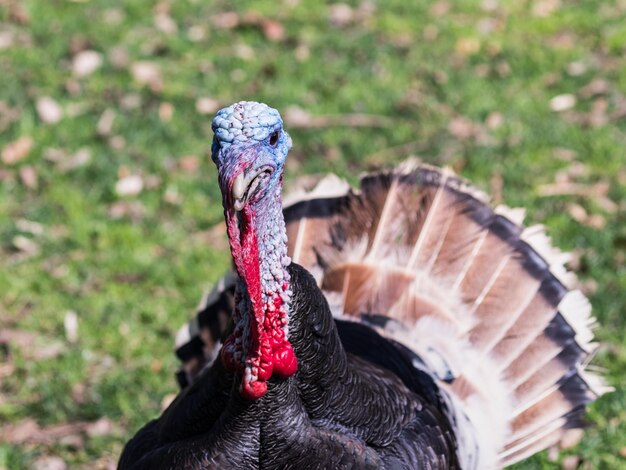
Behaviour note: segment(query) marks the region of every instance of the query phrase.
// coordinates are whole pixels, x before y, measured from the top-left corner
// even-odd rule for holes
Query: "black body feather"
[[[290,339],[299,361],[298,373],[287,379],[272,378],[266,395],[255,401],[244,401],[238,392],[240,378],[227,373],[218,360],[175,400],[160,418],[145,425],[126,446],[119,464],[119,470],[186,468],[193,469],[354,468],[417,468],[450,469],[458,468],[455,438],[432,378],[412,367],[413,353],[360,324],[334,321],[324,296],[309,273],[298,265],[292,264],[289,269],[294,294],[290,319]]]

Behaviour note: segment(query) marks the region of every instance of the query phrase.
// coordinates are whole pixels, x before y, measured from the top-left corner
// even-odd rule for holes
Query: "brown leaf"
[[[141,193],[143,189],[144,185],[143,178],[139,175],[128,175],[118,180],[115,186],[115,191],[118,195],[123,197],[130,196],[135,196]]]
[[[85,444],[85,439],[81,435],[77,434],[71,434],[60,439],[59,442],[60,445],[74,449],[80,449],[84,448]]]
[[[263,32],[266,38],[271,41],[276,42],[283,40],[285,36],[285,29],[283,25],[279,22],[275,20],[265,20],[262,25]]]
[[[64,158],[63,160],[59,161],[58,166],[59,170],[64,173],[83,166],[88,164],[91,160],[91,151],[88,147],[84,147],[79,149],[76,153],[69,157]]]
[[[462,140],[469,139],[475,135],[475,126],[473,122],[468,119],[461,116],[457,116],[449,123],[448,127],[448,131],[454,136]]]
[[[570,63],[567,67],[567,71],[570,76],[580,76],[584,74],[587,70],[587,67],[585,63],[580,61],[575,61]]]
[[[193,155],[189,155],[187,156],[183,156],[179,161],[179,167],[184,171],[190,173],[194,173],[198,170],[200,162],[197,156]]]
[[[220,105],[218,101],[212,98],[206,97],[200,97],[196,102],[195,108],[197,112],[203,115],[211,115],[215,113],[219,109]]]
[[[31,418],[28,418],[15,424],[10,424],[0,428],[0,441],[9,442],[13,444],[21,444],[26,442],[40,429],[35,420]]]
[[[4,363],[0,362],[0,378],[8,377],[12,376],[15,372],[15,365],[11,363]],[[2,399],[0,395],[0,404],[2,403]]]
[[[15,346],[23,349],[27,348],[34,343],[37,337],[34,333],[18,330],[5,328],[0,331],[0,344],[4,344],[15,345]]]
[[[579,463],[580,463],[580,457],[576,455],[572,455],[570,456],[566,456],[563,460],[562,465],[562,469],[565,470],[573,470],[577,468]]]
[[[101,53],[91,50],[84,50],[74,56],[72,64],[72,72],[75,77],[81,78],[90,75],[100,68],[103,62]]]
[[[166,123],[171,121],[173,117],[175,109],[173,104],[166,102],[162,102],[159,106],[159,117],[162,122]]]
[[[63,459],[57,456],[42,456],[35,461],[33,465],[33,470],[67,470],[67,465]]]
[[[139,221],[145,216],[146,210],[144,205],[139,201],[117,201],[110,206],[108,212],[109,216],[113,219],[120,219],[124,217],[128,217],[134,221]]]
[[[186,36],[190,41],[195,42],[199,42],[205,39],[207,34],[206,27],[199,25],[193,25],[188,28]]]
[[[34,241],[28,238],[21,235],[18,235],[13,238],[12,243],[14,247],[25,254],[33,256],[39,253],[39,245]]]
[[[568,110],[574,107],[577,101],[575,96],[571,94],[562,94],[554,97],[550,100],[549,105],[551,110],[556,112],[560,112]]]
[[[439,17],[444,16],[448,13],[450,9],[450,5],[447,1],[441,0],[439,0],[432,5],[430,9],[431,13],[435,16]]]
[[[36,104],[36,108],[38,115],[42,122],[46,124],[53,124],[57,123],[62,119],[63,115],[63,111],[61,107],[55,100],[50,97],[42,97],[37,100]]]
[[[574,447],[580,443],[584,435],[584,431],[581,429],[570,429],[565,431],[559,443],[561,449],[570,449]]]
[[[329,11],[329,20],[332,25],[339,27],[343,27],[349,25],[354,19],[354,11],[350,5],[343,3],[336,3],[338,4],[331,5]]]
[[[34,349],[24,354],[32,359],[39,360],[46,360],[53,359],[59,356],[64,353],[66,349],[65,345],[59,342],[53,342],[40,347]]]
[[[490,187],[492,200],[496,203],[501,203],[503,198],[503,191],[504,183],[501,170],[497,168],[493,172],[490,181]]]
[[[503,124],[504,120],[502,113],[496,111],[492,111],[488,116],[485,122],[488,128],[493,130],[499,128]]]
[[[481,44],[478,38],[472,37],[467,37],[458,39],[455,46],[455,51],[462,57],[466,57],[477,54],[480,50]]]
[[[28,165],[20,168],[19,173],[20,179],[25,186],[30,189],[36,190],[38,186],[38,175],[36,169],[32,166]]]
[[[180,205],[183,203],[183,199],[179,192],[177,188],[170,185],[166,190],[163,196],[163,200],[169,204],[176,205]]]
[[[130,58],[128,52],[125,48],[117,46],[110,49],[108,53],[108,59],[112,66],[118,69],[122,69],[127,68],[130,62]]]
[[[103,417],[92,423],[86,423],[85,428],[86,434],[90,437],[97,437],[104,436],[112,434],[114,430],[114,426],[111,420],[105,417]]]
[[[8,14],[10,22],[16,23],[22,25],[28,25],[30,22],[30,17],[25,7],[22,3],[18,2],[9,2],[8,7]]]
[[[135,81],[138,85],[147,86],[154,92],[158,92],[162,90],[163,86],[163,82],[160,69],[155,63],[144,61],[134,63],[131,67],[131,73]]]
[[[176,23],[173,19],[168,13],[163,12],[155,15],[154,20],[156,28],[166,34],[173,35],[178,31],[178,27]]]
[[[33,139],[29,136],[23,136],[6,145],[3,149],[0,157],[3,163],[8,165],[12,165],[26,158],[32,149],[33,143]]]
[[[78,316],[74,310],[68,310],[65,315],[64,320],[64,324],[65,334],[66,338],[69,343],[76,343],[78,339]]]
[[[577,156],[577,153],[573,150],[561,147],[558,147],[553,149],[553,156],[558,159],[564,161],[570,161],[574,160]]]
[[[11,444],[18,445],[28,444],[31,445],[49,445],[70,438],[84,434],[93,437],[108,435],[114,432],[114,425],[108,418],[104,417],[96,421],[92,422],[75,422],[65,423],[44,427],[40,427],[38,423],[32,418],[28,418],[20,422],[6,425],[0,428],[0,440]]]
[[[234,12],[223,12],[212,16],[211,19],[212,24],[217,28],[222,29],[232,29],[238,26],[239,22],[239,15]]]
[[[579,92],[582,97],[586,98],[590,98],[594,96],[607,94],[606,93],[610,90],[610,86],[609,82],[603,79],[599,78],[595,78],[588,84],[581,88]]]
[[[545,197],[550,196],[579,196],[592,198],[600,196],[606,196],[609,189],[609,184],[603,180],[593,184],[574,183],[567,181],[563,181],[550,184],[541,185],[538,189],[538,194]]]
[[[113,125],[115,117],[115,112],[112,108],[107,108],[102,114],[99,119],[96,128],[98,135],[102,136],[106,136],[110,135]]]
[[[532,11],[535,16],[540,17],[547,17],[553,13],[559,8],[561,4],[560,0],[536,0],[533,5]]]

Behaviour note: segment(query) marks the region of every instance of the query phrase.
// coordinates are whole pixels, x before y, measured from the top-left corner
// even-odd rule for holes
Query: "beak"
[[[230,188],[230,193],[232,208],[238,212],[244,209],[247,203],[254,199],[259,191],[269,179],[274,169],[271,165],[263,165],[256,168],[245,169],[239,173],[232,181]]]

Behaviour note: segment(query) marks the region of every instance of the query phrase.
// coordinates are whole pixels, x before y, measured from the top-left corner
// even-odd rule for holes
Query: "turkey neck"
[[[235,330],[226,342],[222,351],[222,360],[228,371],[240,373],[243,377],[240,390],[245,399],[258,399],[266,393],[268,380],[274,375],[281,377],[289,377],[297,370],[297,362],[288,338],[290,306],[291,302],[290,277],[287,268],[291,259],[287,256],[286,232],[281,202],[282,176],[264,197],[253,203],[247,205],[239,212],[225,209],[231,252],[239,278],[234,316]]]

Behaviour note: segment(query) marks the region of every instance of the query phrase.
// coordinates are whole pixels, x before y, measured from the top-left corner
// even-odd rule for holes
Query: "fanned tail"
[[[582,426],[585,405],[608,390],[601,379],[584,369],[595,349],[591,327],[593,323],[589,302],[580,291],[570,289],[576,280],[563,266],[568,256],[552,248],[541,226],[526,228],[522,225],[524,210],[499,207],[492,209],[486,196],[449,171],[408,160],[392,171],[365,175],[357,192],[335,176],[323,179],[310,193],[302,192],[288,199],[284,209],[291,257],[313,273],[337,316],[365,323],[415,352],[429,368],[449,402],[459,441],[459,456],[464,468],[493,468],[510,465],[559,441],[567,429]],[[372,317],[387,319],[371,323]]]

